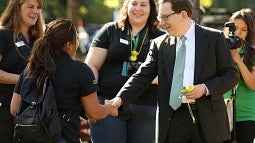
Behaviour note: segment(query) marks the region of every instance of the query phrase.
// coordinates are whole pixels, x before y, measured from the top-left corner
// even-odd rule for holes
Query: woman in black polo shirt
[[[43,22],[40,10],[41,9],[42,1],[40,0],[10,0],[5,10],[1,15],[0,22],[0,141],[4,143],[11,143],[13,140],[13,117],[10,113],[10,104],[15,84],[16,84],[20,74],[24,69],[26,67],[32,46],[35,40],[42,36],[43,32]]]
[[[61,137],[57,139],[54,143],[79,143],[79,138],[80,120],[79,116],[82,104],[87,116],[92,119],[97,120],[103,118],[111,113],[114,114],[116,109],[111,105],[100,105],[97,96],[98,86],[92,71],[87,65],[82,62],[71,59],[74,56],[79,45],[76,29],[71,21],[62,19],[56,19],[48,24],[46,27],[45,36],[39,39],[35,42],[31,56],[29,60],[29,63],[26,69],[21,75],[21,77],[14,90],[13,98],[11,104],[11,111],[13,115],[17,112],[19,103],[22,96],[20,95],[21,85],[26,75],[31,75],[38,73],[39,79],[45,79],[48,74],[53,80],[53,84],[58,110],[61,113],[68,113],[69,118],[63,128]],[[43,68],[37,68],[39,67],[45,67]],[[42,89],[41,87],[36,89]]]
[[[155,6],[154,0],[124,0],[116,22],[112,22],[105,24],[94,38],[85,61],[92,69],[98,81],[100,89],[98,95],[101,102],[104,102],[105,99],[112,99],[118,92],[131,75],[137,71],[141,63],[144,62],[149,51],[150,44],[151,40],[163,34],[158,28],[157,14]],[[90,123],[91,135],[93,143],[151,143],[155,142],[156,103],[157,85],[157,80],[147,87],[141,95],[137,93],[137,97],[131,105],[124,105],[118,117],[114,117],[109,116],[102,120],[100,120],[95,123]]]

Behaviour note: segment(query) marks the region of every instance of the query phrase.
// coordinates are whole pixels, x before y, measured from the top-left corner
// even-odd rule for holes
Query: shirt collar
[[[239,54],[242,58],[243,57],[245,49],[243,48],[245,47],[242,47],[239,52]]]
[[[188,40],[193,40],[195,37],[195,22],[192,20],[190,28],[188,30],[184,35],[187,39]]]

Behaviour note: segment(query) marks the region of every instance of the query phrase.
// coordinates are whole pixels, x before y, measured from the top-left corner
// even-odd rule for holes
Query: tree
[[[225,8],[227,11],[232,12],[239,10],[242,8],[248,7],[254,9],[255,9],[255,1],[253,0],[230,0],[232,1],[228,0],[213,0],[213,4],[212,7],[215,8]]]
[[[9,0],[0,0],[0,16],[1,14],[4,10],[7,5],[8,1]]]
[[[43,3],[43,9],[42,7],[43,12],[43,16],[45,19],[46,23],[47,23],[53,19],[58,18],[67,18],[66,8],[66,4],[67,4],[66,0],[44,0]]]
[[[67,0],[67,15],[68,19],[70,19],[74,24],[75,25],[77,26],[78,24],[78,22],[77,22],[80,17],[80,15],[79,10],[81,5],[80,4],[80,0]]]

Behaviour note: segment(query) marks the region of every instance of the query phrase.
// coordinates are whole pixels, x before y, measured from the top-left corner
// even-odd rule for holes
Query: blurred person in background
[[[230,18],[229,22],[234,22],[236,29],[235,34],[244,41],[243,42],[240,47],[233,48],[231,51],[232,57],[238,69],[240,74],[240,78],[239,83],[236,89],[236,136],[238,143],[253,143],[255,136],[255,105],[254,107],[255,101],[255,49],[251,47],[254,43],[254,33],[255,35],[253,20],[250,14],[243,10],[241,10],[234,13]],[[224,95],[225,98],[230,98],[232,93],[230,90],[229,92]],[[226,36],[230,33],[226,32]]]
[[[0,22],[0,141],[6,143],[11,143],[13,140],[13,117],[10,113],[10,104],[12,97],[13,90],[18,80],[20,73],[23,71],[27,64],[34,41],[39,38],[43,35],[43,21],[41,11],[42,4],[42,0],[10,0],[7,6],[4,11],[1,15]]]
[[[158,29],[157,13],[154,0],[125,0],[120,10],[117,21],[108,23],[104,25],[95,37],[85,60],[85,61],[92,69],[97,79],[98,79],[99,88],[98,97],[102,104],[107,99],[112,99],[132,74],[136,72],[141,63],[145,61],[150,46],[151,40],[164,33]],[[149,86],[145,88],[141,96],[136,99],[132,104],[124,105],[117,117],[113,117],[109,116],[104,119],[94,122],[96,123],[90,122],[91,135],[93,143],[153,143],[155,140],[155,128],[156,106],[157,80],[155,79]]]
[[[82,19],[78,19],[77,29],[79,41],[79,47],[81,54],[84,54],[85,55],[88,51],[89,34],[87,32],[84,27],[84,24]]]
[[[52,80],[58,111],[60,115],[66,115],[62,117],[64,124],[61,136],[53,143],[80,143],[79,130],[81,125],[79,116],[82,104],[85,112],[91,119],[97,120],[105,117],[109,114],[115,115],[116,111],[114,107],[110,105],[100,105],[97,96],[98,86],[92,71],[85,63],[72,59],[76,53],[79,45],[78,34],[74,25],[70,20],[64,19],[57,19],[47,24],[44,37],[37,40],[34,45],[29,62],[27,67],[21,75],[18,82],[15,87],[13,97],[11,103],[11,112],[14,116],[18,109],[21,99],[25,97],[20,96],[22,84],[26,76],[37,76],[38,78],[37,83],[43,82],[48,75]],[[42,89],[43,84],[37,84],[36,89]]]
[[[88,48],[86,47],[89,41],[89,36],[87,32],[86,31],[83,26],[78,26],[78,34],[80,43],[79,47],[81,52],[84,54],[86,54],[88,50]]]

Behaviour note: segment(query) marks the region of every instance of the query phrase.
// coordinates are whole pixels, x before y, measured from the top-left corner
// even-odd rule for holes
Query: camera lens
[[[128,74],[130,75],[134,73],[135,72],[135,68],[136,62],[132,62],[132,61],[128,63]]]
[[[226,38],[228,46],[230,49],[236,49],[240,47],[241,47],[242,43],[241,37],[240,39],[239,37],[235,35],[232,35],[230,36],[227,38]]]
[[[227,38],[226,39],[228,46],[230,49],[236,49],[242,46],[243,43],[241,38],[235,35],[235,33],[234,33],[236,29],[235,23],[233,22],[227,22],[226,24],[225,22],[225,27],[228,27],[229,28],[229,32],[230,32]]]
[[[136,62],[130,61],[128,64],[128,74],[130,75],[136,72],[140,66],[141,64],[141,62]]]

